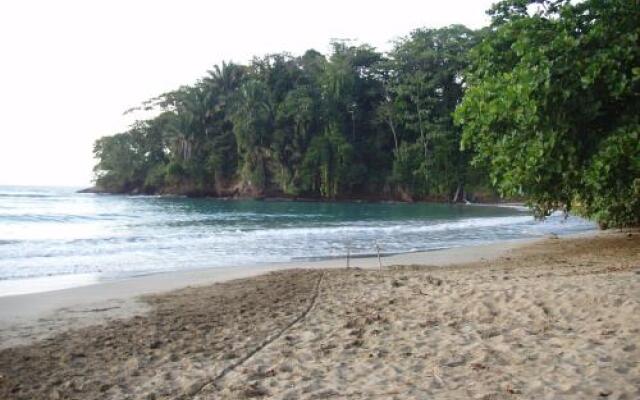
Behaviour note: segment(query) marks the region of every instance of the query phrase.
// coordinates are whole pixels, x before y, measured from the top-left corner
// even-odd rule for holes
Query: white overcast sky
[[[310,47],[325,53],[331,38],[348,38],[371,44],[381,50],[388,50],[390,41],[420,27],[437,27],[460,23],[476,29],[489,23],[484,12],[494,0],[339,0],[310,1],[292,0],[169,1],[149,0],[77,0],[17,0],[0,2],[0,184],[85,186],[90,184],[93,164],[92,145],[96,138],[125,130],[133,119],[122,115],[123,111],[163,92],[194,81],[213,65],[228,60],[246,63],[252,56],[284,51],[298,55]]]

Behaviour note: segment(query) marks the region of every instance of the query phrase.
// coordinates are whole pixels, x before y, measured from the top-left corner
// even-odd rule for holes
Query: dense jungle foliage
[[[248,65],[222,63],[193,85],[182,87],[151,100],[143,106],[159,112],[155,118],[137,123],[127,132],[99,139],[95,145],[97,186],[111,192],[178,193],[225,196],[240,195],[252,196],[275,195],[323,198],[430,198],[462,200],[465,187],[487,187],[486,174],[469,165],[470,151],[460,151],[461,128],[454,125],[452,115],[463,94],[462,72],[467,68],[469,50],[478,42],[478,34],[462,26],[452,26],[444,29],[419,29],[397,43],[391,53],[385,55],[366,45],[353,45],[346,41],[334,41],[329,57],[311,49],[298,58],[287,54],[275,54],[255,59]]]
[[[98,139],[93,150],[98,161],[95,169],[97,190],[122,193],[171,193],[218,196],[279,196],[335,199],[348,198],[462,201],[495,188],[504,197],[526,198],[540,217],[556,210],[576,211],[606,226],[640,225],[640,4],[635,0],[509,0],[496,3],[489,12],[493,24],[477,32],[458,25],[437,29],[417,29],[397,42],[387,55],[370,46],[335,40],[328,56],[311,49],[301,56],[275,54],[253,59],[249,65],[222,63],[197,82],[147,101],[142,107],[157,112],[154,118],[136,123],[126,132]]]

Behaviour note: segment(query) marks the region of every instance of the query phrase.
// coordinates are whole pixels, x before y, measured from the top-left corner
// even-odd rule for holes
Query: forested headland
[[[282,197],[328,199],[374,199],[463,201],[491,195],[526,199],[540,217],[556,210],[573,211],[597,220],[603,227],[640,225],[640,3],[635,0],[587,0],[577,3],[565,0],[509,0],[496,3],[490,10],[491,26],[475,31],[459,25],[436,29],[420,28],[396,42],[387,54],[368,45],[336,40],[327,56],[311,49],[298,56],[283,53],[254,58],[248,65],[221,63],[196,82],[147,101],[140,108],[155,111],[156,117],[134,123],[128,131],[96,140],[96,190],[117,193],[177,194],[226,197]]]

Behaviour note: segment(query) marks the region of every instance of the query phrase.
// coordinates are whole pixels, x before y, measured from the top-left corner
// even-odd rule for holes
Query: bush
[[[583,198],[578,200],[578,211],[584,215],[594,218],[603,229],[609,226],[624,227],[640,225],[640,124],[635,124],[619,129],[615,134],[605,140],[599,147],[599,151],[593,158],[585,173],[584,179],[585,187]]]
[[[144,184],[144,188],[145,192],[153,192],[163,187],[165,181],[165,177],[167,168],[162,164],[157,164],[151,168],[147,173]]]

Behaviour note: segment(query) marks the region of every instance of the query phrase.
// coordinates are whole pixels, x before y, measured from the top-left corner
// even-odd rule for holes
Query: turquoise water
[[[376,240],[386,254],[428,250],[491,242],[507,239],[538,237],[553,232],[560,234],[579,232],[594,229],[594,224],[572,216],[566,221],[560,216],[553,216],[544,222],[535,222],[527,210],[520,208],[427,204],[342,203],[243,201],[157,197],[78,194],[69,188],[0,187],[0,280],[53,277],[71,274],[109,279],[162,271],[245,265],[344,256],[348,243],[354,255],[373,254]]]

